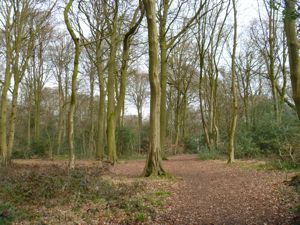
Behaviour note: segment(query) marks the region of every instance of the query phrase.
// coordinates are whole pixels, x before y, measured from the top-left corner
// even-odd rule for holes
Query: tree
[[[219,72],[220,68],[219,64],[223,52],[224,46],[231,32],[225,27],[228,16],[230,13],[230,2],[222,1],[218,2],[212,1],[206,7],[205,11],[208,11],[208,6],[213,8],[206,15],[201,18],[197,19],[197,29],[196,33],[197,49],[198,50],[197,54],[199,62],[199,101],[201,117],[201,121],[203,128],[205,139],[207,149],[217,148],[219,141],[219,131],[217,118],[218,110],[218,95],[217,97],[218,92]]]
[[[109,34],[105,30],[107,25],[106,18],[107,15],[105,15],[107,9],[107,5],[102,1],[95,0],[91,1],[81,1],[79,5],[79,10],[84,16],[91,34],[91,37],[87,38],[83,36],[83,31],[79,28],[80,32],[81,38],[86,39],[86,43],[91,42],[85,46],[86,51],[89,62],[93,63],[96,68],[97,72],[99,92],[99,106],[98,113],[96,145],[96,160],[102,161],[104,155],[104,151],[105,143],[104,145],[105,131],[105,99],[106,95],[105,90],[105,81],[104,74],[105,70],[104,59],[103,60],[106,49],[104,46],[104,37]]]
[[[138,149],[140,152],[141,142],[142,123],[143,115],[143,107],[145,104],[148,94],[148,90],[149,84],[147,78],[147,74],[140,73],[137,71],[133,71],[130,77],[129,78],[128,87],[128,91],[129,101],[133,103],[135,106],[137,110],[138,116]]]
[[[161,107],[160,122],[160,132],[161,148],[164,148],[166,132],[167,122],[166,110],[167,104],[166,105],[167,91],[167,76],[168,58],[168,54],[178,42],[180,38],[184,35],[193,24],[196,19],[200,16],[200,17],[204,16],[207,12],[202,12],[205,8],[207,1],[200,0],[199,7],[195,13],[191,18],[187,19],[185,18],[186,23],[183,24],[175,35],[168,37],[168,33],[172,28],[175,22],[182,11],[183,5],[187,3],[186,1],[179,1],[178,6],[173,14],[175,15],[174,18],[170,19],[171,23],[167,24],[168,20],[168,16],[170,16],[170,11],[171,5],[175,1],[165,0],[161,0],[160,3],[158,16],[159,20],[159,35],[160,57],[160,76],[161,96],[160,109]]]
[[[148,28],[149,55],[149,76],[150,88],[151,92],[150,103],[150,144],[146,164],[144,170],[144,176],[160,176],[166,174],[161,164],[161,160],[160,129],[160,86],[158,68],[158,37],[156,21],[156,13],[155,0],[143,0],[146,13]]]
[[[296,10],[296,1],[292,0],[285,0],[285,6],[284,25],[287,42],[289,59],[290,71],[291,81],[292,85],[293,97],[297,111],[298,117],[300,121],[300,57],[299,52],[300,46],[300,42],[298,38],[296,23],[296,17],[297,19]]]
[[[35,39],[41,31],[41,28],[45,25],[45,21],[48,19],[55,4],[52,7],[50,2],[50,10],[42,11],[39,8],[41,3],[38,1],[23,0],[25,1],[5,1],[7,0],[1,2],[0,6],[2,11],[4,12],[1,21],[5,28],[5,46],[6,64],[4,82],[2,87],[0,107],[0,152],[2,153],[1,162],[3,165],[7,165],[10,161],[14,142],[15,130],[15,125],[17,113],[17,106],[20,84],[27,70],[29,62],[33,52]],[[12,76],[14,80],[12,92],[11,109],[9,119],[9,124],[7,127],[7,112],[8,100],[7,95],[10,88]]]
[[[66,113],[67,109],[68,91],[69,87],[68,82],[69,84],[69,67],[71,60],[70,53],[74,54],[71,48],[72,42],[71,38],[64,38],[65,34],[66,33],[62,33],[57,35],[56,40],[51,47],[51,64],[54,71],[54,76],[57,83],[58,101],[59,102],[58,109],[58,113],[57,134],[57,145],[56,149],[57,149],[56,153],[57,155],[61,154],[61,150],[63,141],[66,133],[66,123],[67,117]]]
[[[233,6],[234,21],[233,28],[234,26],[233,36],[234,34],[233,41],[233,46],[231,58],[231,96],[232,100],[231,115],[231,122],[228,137],[229,135],[228,146],[228,163],[232,163],[234,162],[235,142],[235,137],[237,121],[238,100],[237,97],[237,90],[236,69],[236,57],[237,37],[237,17],[236,0],[232,0]]]
[[[76,103],[76,87],[78,71],[80,52],[80,41],[77,37],[74,31],[69,19],[68,14],[70,11],[74,0],[69,0],[64,10],[64,20],[67,27],[69,33],[73,41],[75,46],[74,61],[74,65],[72,77],[71,93],[71,97],[68,116],[68,132],[69,154],[69,168],[74,170],[75,166],[75,162],[74,141],[74,115]]]

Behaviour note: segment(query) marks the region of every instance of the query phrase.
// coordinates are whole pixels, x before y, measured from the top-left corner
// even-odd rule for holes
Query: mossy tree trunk
[[[80,52],[80,41],[77,37],[71,25],[70,21],[68,17],[68,14],[72,6],[74,0],[69,0],[64,10],[64,20],[67,27],[69,33],[73,41],[75,46],[74,65],[72,77],[71,94],[70,104],[69,108],[68,117],[68,132],[69,154],[69,168],[74,170],[75,166],[75,159],[74,138],[74,117],[76,102],[76,88],[78,71]]]
[[[297,1],[289,0],[285,0],[285,10],[286,8],[284,19],[284,24],[285,32],[287,40],[288,52],[290,69],[290,73],[292,86],[293,97],[295,104],[299,120],[300,120],[300,55],[299,57],[300,42],[298,38],[296,23],[296,9],[295,2]]]
[[[156,21],[156,0],[143,0],[146,12],[148,28],[149,55],[149,77],[151,94],[150,105],[150,144],[149,149],[148,156],[144,170],[144,176],[159,176],[165,174],[165,172],[161,165],[161,161],[160,128],[160,86],[158,70],[158,37]]]
[[[161,90],[160,111],[160,142],[162,151],[164,151],[166,134],[167,124],[167,79],[168,57],[168,51],[172,50],[172,49],[177,43],[178,39],[182,37],[193,24],[196,19],[200,16],[200,17],[204,16],[208,12],[203,12],[204,7],[207,3],[207,0],[201,1],[199,7],[193,16],[189,19],[185,25],[181,27],[177,34],[168,39],[167,33],[172,29],[169,29],[171,24],[167,25],[167,21],[170,11],[170,7],[173,1],[167,0],[162,0],[159,15],[159,35],[160,57],[160,86]],[[183,0],[182,2],[179,2],[178,11],[177,17],[173,18],[171,23],[175,22],[183,4],[185,4]],[[200,15],[201,11],[203,13]]]
[[[115,100],[116,66],[117,42],[117,31],[118,11],[118,7],[119,1],[116,1],[114,16],[111,26],[110,31],[110,53],[108,61],[108,69],[107,98],[107,144],[109,161],[113,164],[117,161],[116,142],[115,132],[116,126],[115,117],[116,119],[115,108]]]
[[[5,29],[5,35],[6,53],[5,51],[6,57],[6,65],[5,70],[4,81],[2,87],[1,95],[0,110],[0,145],[1,161],[1,165],[7,166],[8,162],[8,156],[7,139],[6,135],[7,125],[7,96],[11,81],[12,73],[10,68],[12,57],[11,36],[11,24],[10,20],[11,12],[12,8],[8,8],[6,13],[7,13]]]

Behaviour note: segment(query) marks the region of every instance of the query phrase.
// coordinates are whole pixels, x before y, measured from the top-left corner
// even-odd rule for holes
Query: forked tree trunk
[[[150,144],[149,149],[148,156],[144,170],[144,176],[159,176],[165,174],[161,164],[161,158],[160,151],[161,153],[160,138],[160,87],[158,69],[158,38],[156,20],[156,0],[143,0],[146,12],[147,22],[148,26],[149,58],[149,75],[151,95],[150,110]]]

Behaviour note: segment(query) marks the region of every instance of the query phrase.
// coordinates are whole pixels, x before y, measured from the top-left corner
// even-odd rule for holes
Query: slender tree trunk
[[[111,44],[109,60],[108,65],[108,83],[107,90],[108,94],[107,111],[107,140],[108,154],[110,162],[113,164],[117,161],[116,144],[115,131],[116,127],[115,112],[115,91],[116,69],[116,62],[117,42],[116,38],[117,32],[117,18],[114,18],[114,19],[111,37]]]
[[[161,72],[160,83],[161,91],[160,116],[160,135],[161,149],[164,153],[165,144],[166,132],[167,123],[166,108],[166,95],[167,89],[166,91],[167,81],[167,51],[166,44],[165,40],[161,40],[160,44],[161,60]]]
[[[201,120],[204,132],[206,145],[209,150],[211,150],[211,143],[209,135],[209,131],[208,130],[207,125],[204,114],[203,105],[203,95],[202,91],[203,85],[203,74],[204,60],[204,56],[200,56],[200,69],[199,86],[199,98],[200,106]],[[200,147],[200,144],[199,145]]]
[[[69,153],[69,168],[74,170],[75,166],[75,160],[74,139],[74,117],[76,102],[76,86],[77,80],[78,70],[80,51],[80,45],[79,38],[77,38],[69,20],[68,15],[73,3],[73,0],[69,0],[69,1],[65,8],[64,13],[64,20],[70,35],[71,36],[75,46],[74,65],[72,77],[71,96],[69,112],[68,117],[68,131]]]
[[[105,123],[105,91],[104,87],[105,83],[104,78],[102,60],[101,53],[99,47],[96,50],[97,60],[97,69],[100,93],[98,118],[98,122],[97,129],[98,127],[96,146],[96,159],[100,161],[104,160],[103,159],[104,151],[104,141],[105,129],[104,131]]]
[[[39,111],[41,111],[40,107],[41,101],[41,93],[38,93],[42,90],[36,89],[35,92],[35,108],[34,119],[34,123],[35,139],[37,142],[40,138],[40,118],[41,112]]]
[[[156,0],[143,0],[146,12],[148,28],[149,55],[149,75],[151,95],[150,110],[150,143],[148,155],[144,171],[144,176],[159,176],[165,174],[161,164],[161,158],[160,151],[161,153],[160,136],[160,98],[161,100],[160,91],[160,86],[158,70],[158,38],[156,22]]]
[[[166,105],[167,89],[166,91],[167,83],[167,51],[168,49],[166,37],[166,27],[167,19],[169,8],[169,1],[167,0],[163,0],[163,11],[160,19],[159,28],[159,34],[160,56],[160,87],[161,91],[160,108],[160,140],[161,148],[162,152],[164,152],[167,122],[166,111]]]
[[[60,80],[59,85],[59,89],[58,93],[59,97],[59,115],[58,128],[57,145],[57,155],[59,155],[61,151],[61,147],[63,138],[64,128],[65,113],[64,98],[63,90],[62,85]]]
[[[29,87],[28,94],[28,100],[27,105],[28,103],[27,109],[28,107],[27,114],[28,114],[27,117],[27,152],[29,152],[31,147],[31,119],[32,103],[32,86],[30,82],[32,81],[29,81],[29,85],[28,89]]]
[[[140,152],[141,148],[141,141],[142,125],[142,110],[140,106],[138,109],[138,151],[140,154],[141,150]]]
[[[10,118],[9,130],[8,143],[8,156],[9,160],[11,159],[13,146],[14,141],[15,129],[15,125],[17,110],[17,103],[19,84],[19,80],[15,81],[13,90],[12,99],[12,104]]]
[[[231,123],[229,133],[228,154],[228,163],[233,163],[235,159],[234,155],[235,153],[235,137],[237,121],[237,114],[238,106],[237,97],[237,93],[236,68],[236,64],[235,60],[237,41],[237,15],[236,4],[236,0],[233,0],[234,23],[234,35],[233,42],[232,59],[231,72],[232,78],[231,76],[232,81],[231,83],[232,93],[231,91],[232,97],[232,108]]]
[[[277,122],[279,122],[279,114],[278,101],[278,97],[276,87],[275,68],[275,60],[274,56],[275,56],[274,50],[275,46],[274,42],[275,28],[273,15],[274,13],[274,9],[271,9],[270,15],[269,18],[269,51],[270,53],[269,58],[270,62],[269,69],[270,67],[269,75],[271,83],[271,86],[273,101],[274,115]]]
[[[89,107],[89,111],[90,115],[89,118],[90,122],[89,135],[88,152],[88,156],[91,156],[94,152],[95,149],[94,148],[95,144],[94,146],[94,111],[94,75],[93,70],[91,75],[90,73],[90,90]]]

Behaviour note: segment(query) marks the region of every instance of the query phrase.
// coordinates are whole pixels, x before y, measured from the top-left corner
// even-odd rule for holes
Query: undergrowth
[[[102,219],[116,223],[121,223],[144,222],[155,215],[157,207],[162,206],[166,198],[170,194],[161,192],[148,193],[145,187],[147,186],[143,180],[121,180],[113,179],[107,176],[102,176],[103,171],[98,168],[79,168],[72,171],[68,171],[56,166],[38,168],[26,166],[17,166],[13,168],[3,169],[0,172],[0,224],[10,224],[12,221],[19,222],[27,221],[30,225],[32,223],[45,224],[49,223],[54,224],[71,221],[84,222],[90,224],[97,224],[102,213]],[[120,216],[118,222],[114,217],[115,214]]]
[[[210,149],[205,148],[200,150],[198,154],[198,158],[201,160],[212,160],[223,159],[224,157],[224,155],[220,152],[214,149],[208,150]]]

